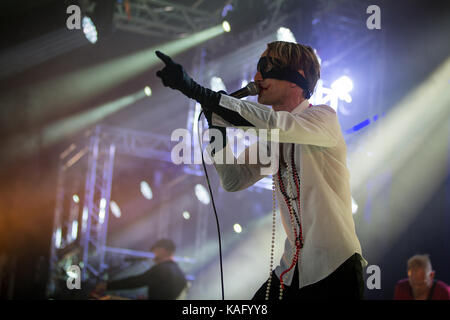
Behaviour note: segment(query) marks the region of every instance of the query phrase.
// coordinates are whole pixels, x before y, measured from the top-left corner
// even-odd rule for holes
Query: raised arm
[[[307,144],[328,147],[335,146],[337,142],[337,134],[340,129],[336,113],[332,108],[324,105],[313,107],[298,113],[292,113],[284,111],[274,111],[273,109],[263,105],[247,101],[236,99],[230,96],[222,95],[219,103],[220,107],[226,108],[236,112],[245,119],[253,124],[256,128],[263,129],[279,129],[279,142],[284,143],[290,143]]]

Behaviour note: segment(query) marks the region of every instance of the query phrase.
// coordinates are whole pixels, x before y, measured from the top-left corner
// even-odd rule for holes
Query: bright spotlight
[[[55,231],[55,246],[56,248],[60,248],[62,243],[62,231],[60,227]]]
[[[140,185],[140,189],[143,196],[147,199],[151,200],[153,197],[152,189],[150,188],[149,184],[145,181],[141,181]]]
[[[352,213],[355,214],[356,214],[356,213],[358,209],[358,205],[353,198],[352,196]]]
[[[314,53],[315,53],[317,58],[320,65],[322,64],[322,61],[316,49],[314,49]]]
[[[120,218],[121,216],[121,211],[119,206],[118,205],[115,201],[111,201],[110,204],[110,208],[112,213],[116,218]]]
[[[152,95],[152,91],[150,87],[148,86],[146,86],[144,90],[144,91],[147,96],[151,96]]]
[[[228,21],[224,20],[226,21],[223,21],[222,26],[223,30],[226,32],[230,32],[231,28],[231,27]]]
[[[99,222],[102,223],[104,222],[106,214],[106,202],[107,202],[105,198],[102,198],[100,201],[99,212],[98,217],[99,215]]]
[[[353,88],[353,83],[351,79],[346,76],[342,76],[336,80],[331,84],[331,88],[334,92],[339,98],[340,99],[345,101],[349,104],[352,100],[351,96],[350,96],[349,92],[351,92]]]
[[[74,279],[78,278],[78,274],[77,273],[70,270],[67,270],[66,272],[67,276],[73,279]]]
[[[279,41],[283,41],[288,42],[297,43],[295,37],[290,29],[282,27],[280,27],[277,31],[277,40]]]
[[[205,204],[209,204],[210,202],[210,198],[209,194],[204,186],[200,184],[197,184],[195,187],[195,194],[200,202],[204,203]]]
[[[224,17],[228,14],[228,12],[233,10],[233,6],[231,4],[227,4],[223,9],[221,14],[223,18]]]
[[[79,196],[76,194],[74,194],[72,198],[74,199],[72,200],[76,203],[79,203]]]
[[[210,86],[211,90],[216,91],[222,91],[220,90],[227,91],[226,88],[226,87],[223,81],[220,77],[213,76],[210,81]]]
[[[74,241],[77,237],[78,233],[78,221],[76,220],[75,219],[72,223],[71,236]]]
[[[240,233],[242,232],[242,228],[240,224],[236,223],[237,224],[234,224],[233,228],[236,233]]]
[[[88,209],[85,205],[83,208],[82,217],[82,231],[83,233],[86,227],[87,227],[88,215]]]
[[[190,213],[188,211],[184,211],[182,214],[182,215],[185,220],[189,220],[190,218]]]
[[[92,20],[88,16],[84,16],[82,20],[82,25],[85,36],[92,44],[96,43],[98,39],[98,35],[97,30]]]

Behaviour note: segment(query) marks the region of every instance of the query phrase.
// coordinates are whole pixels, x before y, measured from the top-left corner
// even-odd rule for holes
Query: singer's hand
[[[161,70],[157,72],[157,76],[162,79],[163,85],[180,91],[188,97],[194,99],[202,105],[206,106],[219,104],[220,94],[198,84],[188,75],[180,64],[176,63],[168,56],[159,51],[155,51],[156,55],[165,63],[165,67]]]
[[[159,51],[156,51],[155,53],[157,57],[161,59],[165,63],[165,67],[161,70],[155,74],[162,80],[164,86],[183,92],[185,95],[189,91],[192,80],[181,65],[173,61],[170,57]]]

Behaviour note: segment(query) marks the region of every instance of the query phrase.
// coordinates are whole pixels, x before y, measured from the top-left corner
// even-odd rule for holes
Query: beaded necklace
[[[279,299],[282,300],[284,284],[282,279],[285,273],[289,272],[295,266],[298,261],[300,249],[303,248],[304,242],[302,226],[300,221],[301,216],[300,197],[300,179],[295,165],[294,154],[295,144],[292,144],[291,153],[291,165],[290,167],[293,179],[296,186],[296,197],[290,197],[286,191],[283,180],[281,176],[281,158],[280,156],[279,168],[277,174],[277,176],[281,192],[288,208],[291,222],[295,237],[295,246],[296,248],[293,260],[289,268],[280,274],[280,290]],[[272,277],[273,261],[276,225],[276,196],[275,177],[273,174],[272,179],[272,190],[273,210],[272,235],[269,277],[266,290],[266,295],[265,299],[269,301],[269,296]],[[288,172],[287,179],[288,192],[292,195],[291,184],[289,180],[289,164],[284,163]],[[297,216],[291,202],[297,200],[298,209],[299,211]],[[295,225],[294,218],[295,217],[299,231],[298,235]],[[308,108],[312,107],[312,104],[309,104]]]
[[[300,250],[303,246],[304,242],[302,228],[299,218],[300,218],[300,179],[295,165],[294,154],[295,145],[292,144],[291,153],[291,162],[290,166],[286,163],[285,163],[288,174],[287,182],[288,191],[287,193],[281,174],[281,157],[280,160],[280,165],[277,174],[278,181],[280,188],[280,190],[286,203],[289,213],[295,237],[295,252],[293,260],[289,268],[280,274],[280,290],[279,299],[282,299],[284,287],[283,276],[293,268],[297,263]],[[272,178],[273,219],[272,224],[272,237],[270,263],[270,273],[266,291],[266,300],[268,300],[272,278],[273,261],[273,257],[275,237],[276,215],[276,203],[275,180],[274,175]],[[296,195],[295,198],[292,194],[291,185],[289,178],[289,173],[291,173],[296,187]],[[295,210],[292,204],[296,199],[299,211],[298,215],[295,214]],[[288,192],[292,195],[290,198]],[[296,232],[298,227],[298,233]]]

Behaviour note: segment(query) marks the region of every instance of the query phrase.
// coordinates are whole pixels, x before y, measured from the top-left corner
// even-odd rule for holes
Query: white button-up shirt
[[[219,106],[235,111],[259,129],[279,129],[279,141],[282,145],[283,157],[287,163],[291,163],[291,148],[294,143],[294,153],[295,165],[300,178],[300,220],[303,232],[304,246],[300,251],[298,263],[299,279],[299,288],[318,282],[332,273],[347,259],[355,253],[362,255],[361,247],[356,234],[351,207],[350,176],[346,164],[346,146],[335,111],[327,105],[310,106],[309,101],[305,100],[291,112],[275,111],[271,108],[257,103],[237,99],[222,94]],[[223,187],[226,191],[237,191],[245,189],[264,177],[260,172],[261,164],[220,164],[217,160],[214,164]],[[295,238],[288,209],[278,183],[278,179],[275,179],[276,197],[281,216],[281,220],[287,235],[284,251],[280,263],[274,271],[277,276],[290,267],[295,253]],[[296,187],[291,173],[285,174],[286,167],[279,166],[287,190],[287,178],[291,180],[291,190],[296,196]],[[283,275],[284,284],[291,285],[294,269]],[[228,124],[219,115],[213,114],[213,124],[221,125]],[[216,153],[214,157],[224,157],[224,153],[232,152],[228,144],[225,149]],[[299,210],[296,200],[291,202],[297,214]],[[363,258],[362,263],[365,267],[367,263]]]

